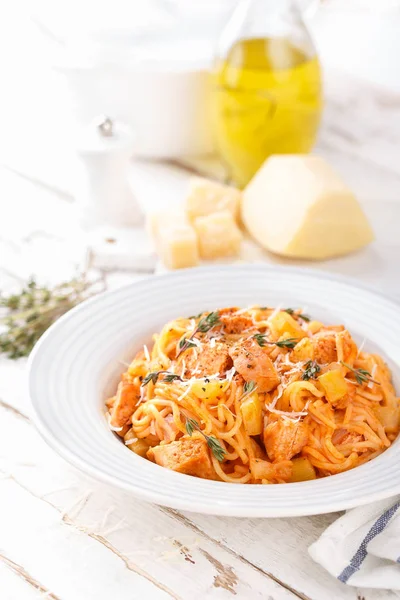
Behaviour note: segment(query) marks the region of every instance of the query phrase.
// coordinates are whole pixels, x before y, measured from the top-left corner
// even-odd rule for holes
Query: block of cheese
[[[178,210],[176,211],[160,211],[148,214],[146,218],[146,229],[152,240],[157,250],[158,250],[158,240],[162,229],[173,228],[177,225],[189,225],[188,221],[183,212]]]
[[[368,221],[354,195],[325,160],[318,156],[306,155],[274,155],[266,161],[244,190],[242,204],[242,219],[249,232],[262,246],[275,253],[285,256],[308,259],[324,259],[349,253],[358,249],[372,241],[374,236]]]
[[[196,266],[199,261],[199,256],[197,236],[195,231],[191,224],[187,222],[183,214],[175,213],[160,212],[150,216],[147,223],[147,228],[154,242],[158,254],[166,267],[170,269],[176,269]]]
[[[238,227],[232,214],[229,210],[226,210],[199,217],[194,220],[194,227],[198,237],[199,249],[201,258],[206,259],[212,259],[230,256],[234,256],[239,253],[242,239],[242,234]]]
[[[241,196],[241,192],[235,188],[228,186],[199,177],[194,177],[190,179],[188,194],[185,201],[185,211],[188,218],[191,221],[198,217],[207,215],[224,210],[229,210],[232,214],[235,220],[239,219]]]

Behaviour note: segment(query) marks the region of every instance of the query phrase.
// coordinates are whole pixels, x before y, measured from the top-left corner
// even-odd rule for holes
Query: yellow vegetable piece
[[[145,458],[148,450],[150,446],[145,440],[137,438],[131,428],[124,437],[125,442],[132,440],[132,442],[126,445],[130,450],[142,457]]]
[[[250,468],[253,475],[255,479],[265,479],[267,480],[271,478],[272,466],[270,462],[260,459],[256,458],[250,460]]]
[[[288,313],[284,311],[280,311],[271,317],[269,321],[274,332],[279,336],[288,335],[285,337],[303,338],[306,334],[302,329],[297,321]]]
[[[318,381],[319,381],[325,393],[327,399],[330,403],[334,403],[340,399],[347,394],[348,390],[347,384],[341,371],[337,369],[326,372],[322,375],[318,377]]]
[[[298,482],[316,479],[317,475],[315,470],[308,458],[304,457],[301,457],[292,459],[292,475],[289,481],[292,482]]]
[[[263,422],[262,405],[257,392],[253,392],[241,402],[241,411],[245,429],[248,435],[253,436],[261,434],[263,429]]]
[[[386,433],[397,433],[400,426],[400,410],[398,407],[382,406],[378,405],[375,409],[375,412],[378,419],[382,424],[384,428]]]
[[[225,392],[229,386],[229,380],[209,379],[211,380],[205,379],[198,380],[192,383],[191,388],[191,392],[199,398],[209,400],[214,400],[218,396]]]
[[[295,362],[311,360],[315,359],[314,358],[314,347],[312,341],[308,338],[303,338],[293,349],[290,355],[290,359]]]

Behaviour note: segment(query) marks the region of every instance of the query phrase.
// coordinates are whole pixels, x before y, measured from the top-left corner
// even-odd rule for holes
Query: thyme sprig
[[[307,381],[311,379],[316,379],[317,376],[321,369],[317,362],[312,360],[310,360],[305,363],[305,369],[302,376],[302,379]]]
[[[53,287],[39,285],[33,276],[19,293],[15,293],[8,296],[0,297],[0,305],[6,313],[0,322],[4,327],[0,335],[0,353],[5,353],[10,358],[15,359],[28,355],[37,341],[53,322],[69,310],[84,300],[97,293],[104,290],[104,281],[100,279],[93,281],[89,281],[84,274]]]
[[[188,418],[186,421],[185,427],[188,434],[191,437],[194,431],[195,430],[199,431],[204,437],[206,441],[208,446],[217,460],[220,462],[223,462],[226,452],[217,439],[213,436],[209,436],[204,433],[201,429],[199,423],[194,419]]]
[[[172,373],[167,370],[161,370],[148,373],[141,383],[141,387],[147,386],[150,381],[154,384],[156,384],[161,374],[165,374],[163,381],[167,383],[170,383],[175,380],[184,381],[179,375]]]
[[[253,381],[248,381],[244,384],[244,388],[243,389],[245,394],[249,394],[250,393],[255,389],[256,385],[257,384]]]
[[[364,369],[360,368],[356,369],[352,367],[346,363],[342,361],[341,360],[341,364],[354,373],[355,375],[356,382],[361,385],[364,383],[370,383],[370,382],[374,383],[378,385],[381,385],[378,381],[374,380],[370,372]]]
[[[282,309],[285,311],[283,312],[286,312],[290,315],[299,317],[300,318],[306,322],[308,322],[312,319],[311,318],[309,315],[302,313],[297,312],[295,309],[291,308]]]
[[[196,327],[190,336],[182,338],[179,343],[179,350],[176,356],[176,358],[184,351],[189,348],[197,345],[193,340],[197,333],[204,333],[208,332],[211,328],[220,323],[219,312],[215,311],[201,318]]]
[[[255,334],[253,337],[262,348],[266,345],[276,345],[276,347],[293,349],[298,342],[298,338],[289,338],[282,340],[276,342],[268,340],[265,334]]]

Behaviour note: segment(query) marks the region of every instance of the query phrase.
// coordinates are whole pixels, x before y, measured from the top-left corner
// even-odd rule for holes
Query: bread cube
[[[242,239],[242,235],[233,217],[231,212],[226,210],[205,216],[199,217],[194,220],[194,227],[198,237],[199,249],[201,258],[206,259],[214,259],[231,256],[239,254]]]

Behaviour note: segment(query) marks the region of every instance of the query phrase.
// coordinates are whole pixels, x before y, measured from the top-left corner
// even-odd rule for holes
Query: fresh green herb
[[[187,432],[189,436],[192,436],[194,430],[196,429],[200,429],[197,422],[193,419],[187,419],[186,422],[185,427]]]
[[[317,362],[313,361],[314,360],[310,360],[306,362],[305,366],[305,370],[302,376],[302,379],[305,380],[316,379],[317,375],[320,371],[320,367]]]
[[[355,378],[358,384],[362,385],[363,383],[367,383],[371,382],[380,385],[380,383],[372,378],[371,374],[366,370],[360,368],[356,369],[352,367],[346,363],[342,361],[340,363],[355,374]]]
[[[202,318],[199,322],[197,326],[197,331],[202,333],[206,333],[207,332],[213,327],[220,322],[219,314],[216,310],[216,312],[212,312],[207,315],[207,316]]]
[[[286,348],[293,349],[299,341],[298,338],[287,338],[280,341],[276,342],[275,341],[275,345],[281,348]]]
[[[0,335],[0,353],[4,353],[14,360],[29,354],[36,342],[52,323],[69,310],[84,300],[97,293],[104,290],[104,280],[88,281],[84,274],[66,282],[62,283],[52,288],[38,285],[32,277],[19,293],[0,298],[0,307],[4,307],[6,314],[0,321],[4,326],[3,331]]]
[[[184,337],[180,340],[179,344],[179,348],[183,351],[183,349],[186,349],[191,347],[195,347],[198,345],[190,339]]]
[[[202,315],[204,313],[200,312],[199,314],[190,316],[189,315],[188,319],[199,319]]]
[[[254,338],[257,342],[259,346],[263,347],[269,343],[271,343],[265,338],[267,337],[263,334],[256,334],[255,333]]]
[[[141,383],[141,387],[142,387],[146,386],[151,380],[153,384],[156,384],[158,380],[159,376],[162,372],[163,371],[159,371],[155,372],[152,372],[148,373]]]
[[[222,462],[226,453],[226,452],[221,446],[219,441],[213,436],[205,436],[207,443],[208,447],[210,448],[216,459],[220,462]]]
[[[218,440],[213,436],[209,436],[203,433],[200,427],[198,422],[194,419],[187,419],[185,426],[187,432],[189,436],[192,436],[194,430],[198,431],[203,435],[206,440],[208,446],[211,450],[216,459],[220,462],[222,462],[226,453]]]
[[[153,384],[156,384],[161,374],[165,374],[163,381],[167,383],[171,383],[172,381],[177,380],[183,381],[180,376],[170,372],[166,370],[161,370],[157,371],[148,373],[146,377],[142,380],[141,387],[146,386],[151,380]]]
[[[263,347],[266,345],[275,345],[281,348],[288,348],[293,349],[298,342],[298,338],[289,338],[276,342],[270,341],[267,339],[265,334],[254,334],[254,338],[261,347]]]
[[[282,309],[290,315],[299,317],[300,318],[306,322],[308,322],[312,319],[311,318],[309,315],[301,313],[296,312],[296,310],[291,308],[285,308],[287,309]]]
[[[200,320],[193,332],[189,338],[182,338],[179,343],[179,351],[177,352],[176,359],[184,351],[189,348],[197,345],[192,341],[198,332],[203,333],[208,332],[211,328],[220,323],[219,316],[219,312],[211,312],[206,316],[200,319]]]
[[[250,393],[255,389],[256,385],[257,384],[253,381],[249,381],[244,384],[244,389],[243,387],[245,394]]]
[[[262,311],[268,310],[268,307],[266,306],[261,306],[260,305],[259,310],[264,310]]]
[[[181,377],[179,375],[171,373],[167,373],[163,379],[164,382],[169,383],[170,383],[175,380],[183,381]]]

